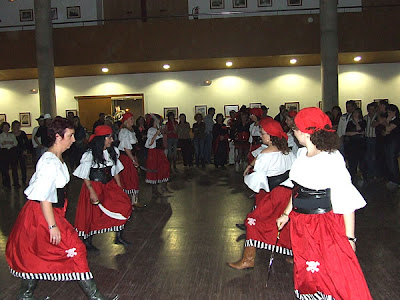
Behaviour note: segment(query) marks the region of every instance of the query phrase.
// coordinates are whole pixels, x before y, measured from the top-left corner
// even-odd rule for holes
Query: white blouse
[[[137,144],[137,142],[138,142],[134,131],[130,131],[130,130],[126,128],[122,128],[119,133],[118,138],[120,142],[118,149],[124,151],[124,149],[128,149],[131,150],[132,148],[132,144]]]
[[[82,179],[89,179],[90,169],[93,168],[102,168],[106,167],[111,166],[111,175],[114,176],[122,171],[124,167],[118,158],[119,158],[120,154],[118,149],[115,146],[114,148],[117,154],[117,162],[115,165],[107,150],[103,150],[103,155],[105,159],[106,164],[98,164],[94,162],[92,153],[90,150],[85,152],[82,156],[80,161],[80,165],[77,167],[73,173],[73,175]]]
[[[147,134],[147,139],[145,145],[146,148],[151,149],[157,148],[156,147],[156,140],[161,138],[164,136],[161,133],[158,135],[154,141],[154,143],[150,145],[151,141],[153,137],[157,132],[157,129],[153,127],[152,127],[148,129]]]
[[[274,176],[282,174],[291,169],[292,165],[295,160],[295,156],[290,152],[286,155],[281,152],[271,152],[269,153],[261,153],[257,156],[253,171],[254,172],[244,177],[244,181],[247,186],[255,192],[259,192],[261,188],[267,192],[271,191],[270,190],[268,181],[267,176]],[[289,187],[293,187],[293,185],[289,179],[285,181],[280,185]]]
[[[35,172],[30,180],[29,185],[24,192],[28,199],[32,200],[43,201],[47,201],[53,203],[58,203],[57,192],[57,188],[62,188],[69,182],[70,178],[69,172],[66,164],[62,162],[56,155],[51,152],[45,152],[38,161]]]
[[[248,140],[251,144],[253,141],[253,136],[259,136],[261,137],[260,131],[260,127],[253,122],[253,123],[250,124],[249,132],[250,132],[249,140]]]
[[[362,196],[354,186],[351,181],[351,177],[347,169],[343,158],[339,151],[335,151],[330,153],[324,151],[312,157],[307,157],[307,148],[304,147],[299,149],[297,158],[292,167],[290,174],[290,179],[295,182],[304,187],[317,190],[331,188],[331,200],[334,213],[341,214],[351,213],[360,208],[364,207],[366,203]]]
[[[2,132],[4,133],[0,133],[0,148],[7,149],[9,150],[10,149],[17,146],[18,143],[16,138],[14,134],[12,133],[8,133]],[[7,144],[5,143],[6,141],[7,143]]]

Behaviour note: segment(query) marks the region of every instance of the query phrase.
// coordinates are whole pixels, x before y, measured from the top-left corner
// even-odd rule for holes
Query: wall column
[[[322,93],[322,98],[323,110],[326,111],[331,110],[332,107],[338,105],[338,44],[337,21],[337,1],[331,0],[320,0],[320,36],[321,58],[321,71]]]
[[[35,16],[35,25],[36,53],[38,73],[40,104],[40,110],[41,114],[48,113],[54,118],[57,114],[56,109],[55,87],[54,62],[52,28],[51,16],[50,12],[51,8],[51,0],[34,0]]]

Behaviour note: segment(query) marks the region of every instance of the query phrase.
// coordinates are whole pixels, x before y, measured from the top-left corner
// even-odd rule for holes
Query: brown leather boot
[[[230,267],[238,270],[249,269],[253,269],[254,267],[255,258],[256,254],[256,248],[254,247],[245,247],[244,250],[242,259],[236,262],[232,263],[228,263],[228,267],[229,265]]]

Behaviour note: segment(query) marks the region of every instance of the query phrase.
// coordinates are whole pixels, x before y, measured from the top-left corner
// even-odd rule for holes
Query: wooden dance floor
[[[265,288],[270,251],[258,249],[255,269],[247,271],[237,271],[226,266],[226,262],[237,261],[241,256],[245,237],[244,232],[235,227],[235,223],[242,223],[254,200],[249,198],[250,192],[244,185],[242,175],[234,173],[234,168],[216,169],[210,165],[205,169],[183,170],[182,166],[178,164],[179,172],[173,174],[169,187],[175,192],[167,197],[152,198],[150,185],[141,184],[141,201],[148,204],[148,209],[134,213],[125,230],[125,239],[133,243],[129,248],[113,244],[114,232],[94,236],[93,243],[101,252],[88,254],[88,261],[100,290],[107,296],[119,294],[121,299],[283,299],[294,299],[292,267],[280,253],[276,255],[268,288]],[[400,261],[399,257],[400,235],[400,191],[390,192],[382,184],[374,183],[367,186],[361,190],[368,203],[367,207],[357,212],[356,230],[358,257],[374,299],[400,299]],[[14,299],[19,289],[20,281],[9,273],[4,254],[7,239],[18,213],[25,202],[22,190],[7,190],[0,186],[0,299]],[[34,296],[39,297],[49,296],[53,299],[87,299],[75,282],[49,282],[41,281],[38,285]],[[70,203],[67,215],[68,220],[73,223],[77,200],[82,182],[74,177],[69,185],[69,197]]]

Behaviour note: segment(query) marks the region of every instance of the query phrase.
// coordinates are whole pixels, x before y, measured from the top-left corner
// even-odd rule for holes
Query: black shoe
[[[121,231],[117,231],[116,234],[114,243],[116,244],[120,244],[124,246],[128,246],[132,244],[131,243],[123,239],[122,234],[122,229]]]
[[[81,288],[86,295],[87,295],[88,299],[93,300],[118,300],[119,296],[118,295],[113,298],[109,298],[102,295],[98,290],[95,282],[93,278],[88,280],[82,280],[78,281],[78,283]]]
[[[236,224],[236,226],[238,229],[246,231],[246,227],[245,224]]]

